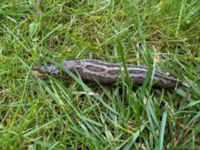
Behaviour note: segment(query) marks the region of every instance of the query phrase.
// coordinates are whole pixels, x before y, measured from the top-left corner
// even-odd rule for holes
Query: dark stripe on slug
[[[165,74],[167,73],[155,72],[154,77],[156,80],[160,80],[159,79],[163,80],[172,81],[170,82],[175,81],[176,83],[177,79],[171,75]]]
[[[122,66],[120,64],[116,64],[104,62],[99,60],[93,59],[86,59],[83,61],[87,62],[97,65],[108,67],[111,68],[118,67]]]
[[[123,64],[117,63],[110,63],[98,60],[94,59],[84,59],[83,61],[91,63],[96,65],[100,65],[110,68],[117,68],[115,67],[120,68],[120,67],[123,68],[124,67]],[[141,66],[137,65],[127,64],[127,66],[126,64],[127,68],[137,68],[146,69],[146,67],[145,66]]]
[[[102,67],[93,65],[87,65],[86,64],[85,69],[89,69],[87,70],[97,72],[103,72],[107,70]]]
[[[132,69],[134,68],[129,69],[131,68],[128,68],[128,72],[130,76],[133,75],[142,74],[146,74],[147,71],[145,70],[139,70],[136,68]],[[112,69],[114,70],[110,69],[108,71],[109,74],[115,75],[119,74],[120,70],[118,69]],[[123,73],[123,70],[122,71]]]
[[[145,66],[138,65],[128,64],[127,63],[127,68],[134,68],[147,69]]]
[[[161,76],[159,77],[168,76],[167,74],[162,72],[156,71],[155,70],[154,75],[158,77]]]
[[[134,69],[129,69],[128,71],[130,75],[139,74],[145,74],[146,76],[147,70],[139,70],[136,68]]]

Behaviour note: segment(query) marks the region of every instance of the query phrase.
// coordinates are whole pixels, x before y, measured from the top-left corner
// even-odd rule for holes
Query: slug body
[[[69,69],[71,72],[75,73],[77,72],[81,77],[83,79],[87,81],[94,81],[98,82],[102,84],[113,84],[117,82],[117,80],[121,78],[121,73],[124,73],[124,68],[122,64],[110,63],[109,63],[94,59],[82,59],[80,60],[73,60],[63,61],[62,63],[62,67],[65,68]],[[177,86],[182,86],[182,82],[177,79],[174,77],[161,72],[155,71],[153,77],[153,82],[155,87],[168,89],[172,89],[176,87]],[[142,85],[145,79],[146,75],[148,71],[148,68],[141,66],[129,64],[127,64],[127,68],[130,78],[131,78],[134,85]],[[54,65],[49,65],[41,67],[39,69],[41,73],[47,73],[53,75],[57,75],[60,73],[60,69],[58,66]]]

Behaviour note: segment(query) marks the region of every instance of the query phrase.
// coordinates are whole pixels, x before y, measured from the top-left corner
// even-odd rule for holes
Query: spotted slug
[[[62,67],[67,69],[74,73],[78,73],[82,79],[88,81],[97,82],[101,84],[106,84],[110,85],[116,83],[118,79],[121,79],[121,73],[125,73],[124,70],[125,70],[123,65],[119,63],[110,63],[94,59],[82,59],[78,60],[67,60],[62,62]],[[162,88],[167,89],[173,89],[176,87],[181,87],[184,83],[173,76],[163,72],[155,71],[153,75],[153,83],[154,87]],[[129,64],[127,64],[127,70],[129,74],[129,76],[132,80],[133,85],[142,85],[146,77],[147,71],[148,73],[148,68],[144,66],[135,65]],[[56,76],[60,74],[61,69],[59,66],[52,64],[44,66],[38,68],[37,70],[41,73],[47,73],[53,76]]]

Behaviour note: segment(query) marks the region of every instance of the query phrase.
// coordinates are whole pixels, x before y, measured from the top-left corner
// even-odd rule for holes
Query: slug
[[[67,60],[62,62],[62,67],[65,68],[69,69],[70,71],[74,73],[78,73],[83,80],[95,82],[95,81],[100,83],[101,84],[107,84],[109,85],[114,84],[118,81],[117,80],[121,78],[120,74],[124,72],[124,68],[122,64],[116,63],[109,63],[102,61],[94,59],[82,59],[78,60]],[[162,88],[167,89],[174,89],[175,87],[179,87],[183,86],[183,82],[172,76],[162,72],[156,71],[155,70],[153,77],[153,83],[154,87]],[[145,79],[148,69],[147,67],[143,66],[128,64],[127,65],[127,70],[132,81],[133,85],[142,85]],[[43,66],[36,69],[41,73],[47,73],[51,75],[55,76],[59,75],[61,70],[60,69],[57,65],[51,64],[49,65]]]

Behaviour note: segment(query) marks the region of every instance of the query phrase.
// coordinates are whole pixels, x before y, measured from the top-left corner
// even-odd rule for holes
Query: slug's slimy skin
[[[78,73],[81,77],[83,79],[87,81],[94,81],[98,82],[102,84],[112,84],[116,83],[118,78],[120,79],[121,78],[120,74],[124,72],[124,68],[122,64],[109,63],[94,59],[82,59],[80,60],[75,60],[63,61],[62,63],[62,67],[65,68],[69,69],[70,71],[74,73]],[[177,80],[175,77],[166,74],[161,72],[155,71],[153,77],[153,83],[155,83],[155,87],[168,89],[172,89],[176,87],[177,86],[182,86],[182,82]],[[127,64],[127,69],[129,73],[130,78],[131,78],[134,85],[142,85],[145,79],[147,72],[148,72],[148,68],[141,66],[129,64]],[[58,66],[54,65],[48,65],[46,66],[40,67],[39,69],[41,73],[47,73],[51,75],[57,75],[60,73],[60,69]]]

